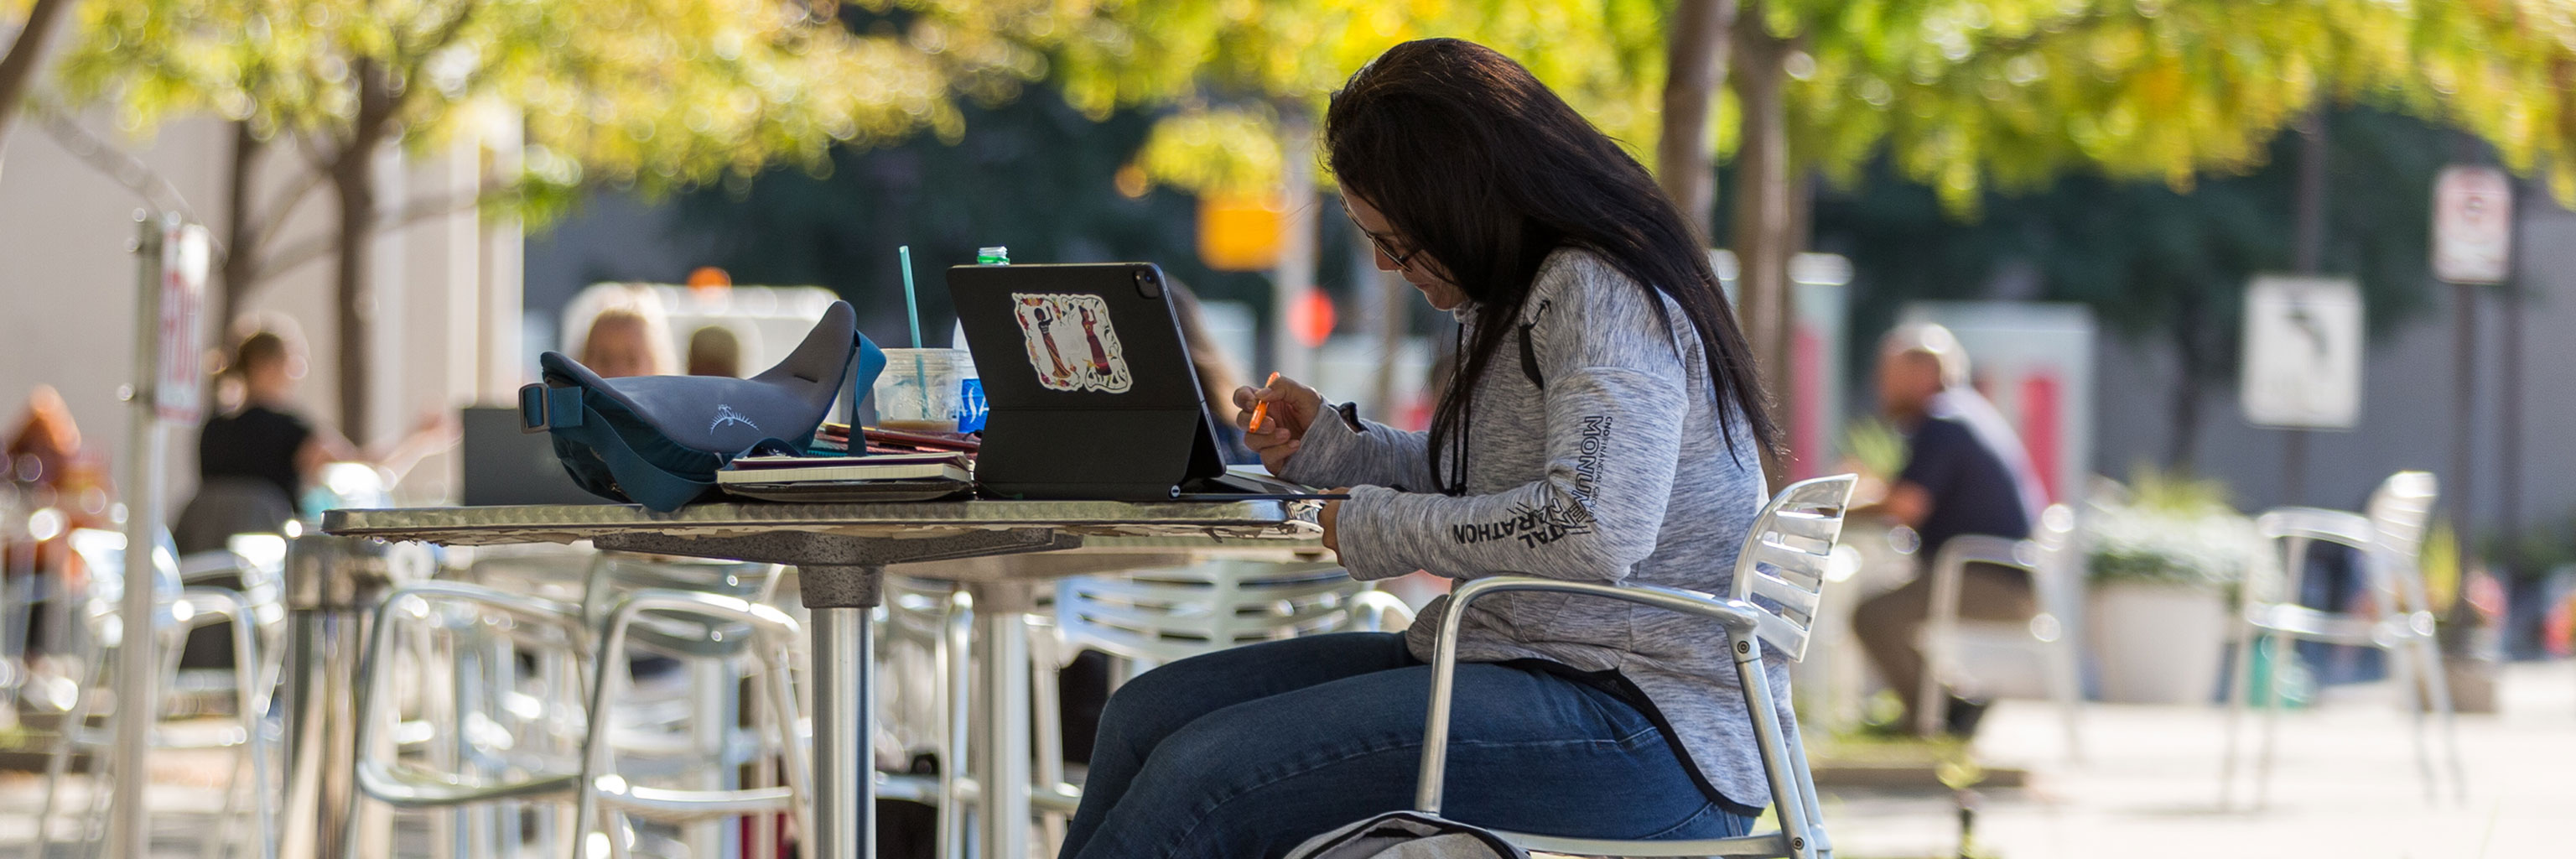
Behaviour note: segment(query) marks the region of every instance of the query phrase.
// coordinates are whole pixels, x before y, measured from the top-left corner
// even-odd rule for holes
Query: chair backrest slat
[[[1780,534],[1808,540],[1820,541],[1830,544],[1838,539],[1842,526],[1842,518],[1838,515],[1828,516],[1802,509],[1783,510],[1771,524]]]
[[[1827,554],[1816,554],[1766,542],[1754,546],[1756,566],[1779,579],[1810,591],[1816,590],[1824,578],[1826,561],[1831,549],[1825,550]]]
[[[1738,552],[1730,596],[1765,610],[1754,631],[1766,647],[1795,661],[1804,657],[1832,549],[1840,534],[1849,496],[1858,479],[1850,474],[1802,481],[1781,491],[1763,510]]]
[[[2373,494],[2365,511],[2374,532],[2368,556],[2381,588],[2393,592],[2400,608],[2407,611],[2428,611],[2432,608],[2427,598],[2420,565],[2420,552],[2438,493],[2437,479],[2431,472],[2403,471],[2391,475]]]
[[[2392,475],[2374,493],[2365,512],[2377,532],[2376,542],[2390,552],[2410,561],[2415,558],[2420,548],[2437,494],[2437,481],[2432,473],[2420,471],[2404,471]]]

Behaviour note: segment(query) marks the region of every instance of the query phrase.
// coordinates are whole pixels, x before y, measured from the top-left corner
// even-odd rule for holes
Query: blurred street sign
[[[1279,198],[1269,195],[1211,195],[1200,198],[1198,230],[1198,249],[1203,262],[1217,271],[1263,271],[1278,265],[1283,255],[1283,227],[1286,207]]]
[[[2247,420],[2257,426],[2316,429],[2349,429],[2356,425],[2360,414],[2364,327],[2362,298],[2352,279],[2266,275],[2255,278],[2246,293],[2243,367],[2239,393]]]
[[[2509,278],[2512,219],[2511,185],[2503,170],[2485,166],[2454,166],[2443,169],[2436,183],[2432,264],[2436,278],[2450,283],[2477,284],[2501,283]]]
[[[200,417],[204,382],[201,365],[204,359],[197,318],[201,310],[210,260],[209,234],[202,225],[186,224],[166,228],[161,246],[157,373],[153,385],[155,407],[161,420],[193,425]]]

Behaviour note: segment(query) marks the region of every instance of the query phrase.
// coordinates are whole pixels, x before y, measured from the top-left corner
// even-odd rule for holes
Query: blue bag
[[[835,301],[801,344],[775,367],[750,378],[671,376],[603,378],[560,352],[541,355],[542,383],[522,387],[519,404],[524,432],[549,432],[558,457],[577,484],[597,495],[667,513],[716,491],[716,472],[737,457],[759,450],[803,454],[847,380],[860,391],[868,390],[887,362],[881,350],[855,330],[855,313],[847,303]]]

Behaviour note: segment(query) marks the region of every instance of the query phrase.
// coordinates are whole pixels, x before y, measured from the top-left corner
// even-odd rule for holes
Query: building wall
[[[130,413],[116,391],[133,380],[137,261],[128,250],[142,198],[77,158],[32,121],[15,124],[0,171],[0,311],[0,419],[15,427],[29,389],[40,383],[59,388],[83,431],[85,446],[123,461]],[[428,415],[479,398],[505,400],[514,376],[495,365],[516,362],[519,295],[515,223],[489,233],[470,205],[384,233],[377,246],[378,339],[373,350],[380,377],[370,408],[371,443],[398,436]],[[300,397],[308,416],[323,424],[337,424],[336,337],[327,252],[266,282],[243,306],[289,315],[300,328],[311,354]],[[100,134],[127,147],[172,184],[220,239],[231,145],[230,130],[216,121],[174,121],[143,142]],[[388,211],[425,201],[470,200],[482,161],[481,142],[469,138],[442,152],[412,159],[389,154],[379,166]],[[272,249],[326,238],[336,222],[326,193],[305,202]],[[182,502],[195,485],[194,430],[173,432],[165,501]],[[454,483],[452,455],[425,461],[400,493],[407,499],[435,500]],[[293,182],[297,159],[290,154],[269,163],[264,200]],[[220,320],[203,318],[205,343],[220,344]],[[104,114],[82,118],[90,130],[110,128]]]

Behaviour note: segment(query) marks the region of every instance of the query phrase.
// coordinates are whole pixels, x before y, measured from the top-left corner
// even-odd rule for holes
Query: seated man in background
[[[1877,373],[1882,409],[1907,437],[1908,458],[1880,502],[1853,511],[1857,514],[1877,514],[1918,534],[1917,578],[1898,589],[1867,599],[1854,610],[1855,631],[1880,675],[1907,703],[1903,726],[1917,725],[1914,709],[1924,661],[1917,649],[1918,632],[1925,622],[1930,599],[1928,572],[1942,545],[1955,536],[1975,533],[2023,540],[2029,536],[2042,492],[2017,435],[1996,409],[1969,385],[1968,357],[1953,334],[1936,324],[1898,327],[1884,339]],[[2031,584],[2021,570],[1973,564],[1964,571],[1959,608],[1962,619],[2010,621],[2029,618],[2035,610]],[[1963,737],[1972,735],[1985,703],[1950,692],[1944,718],[1950,733]]]

